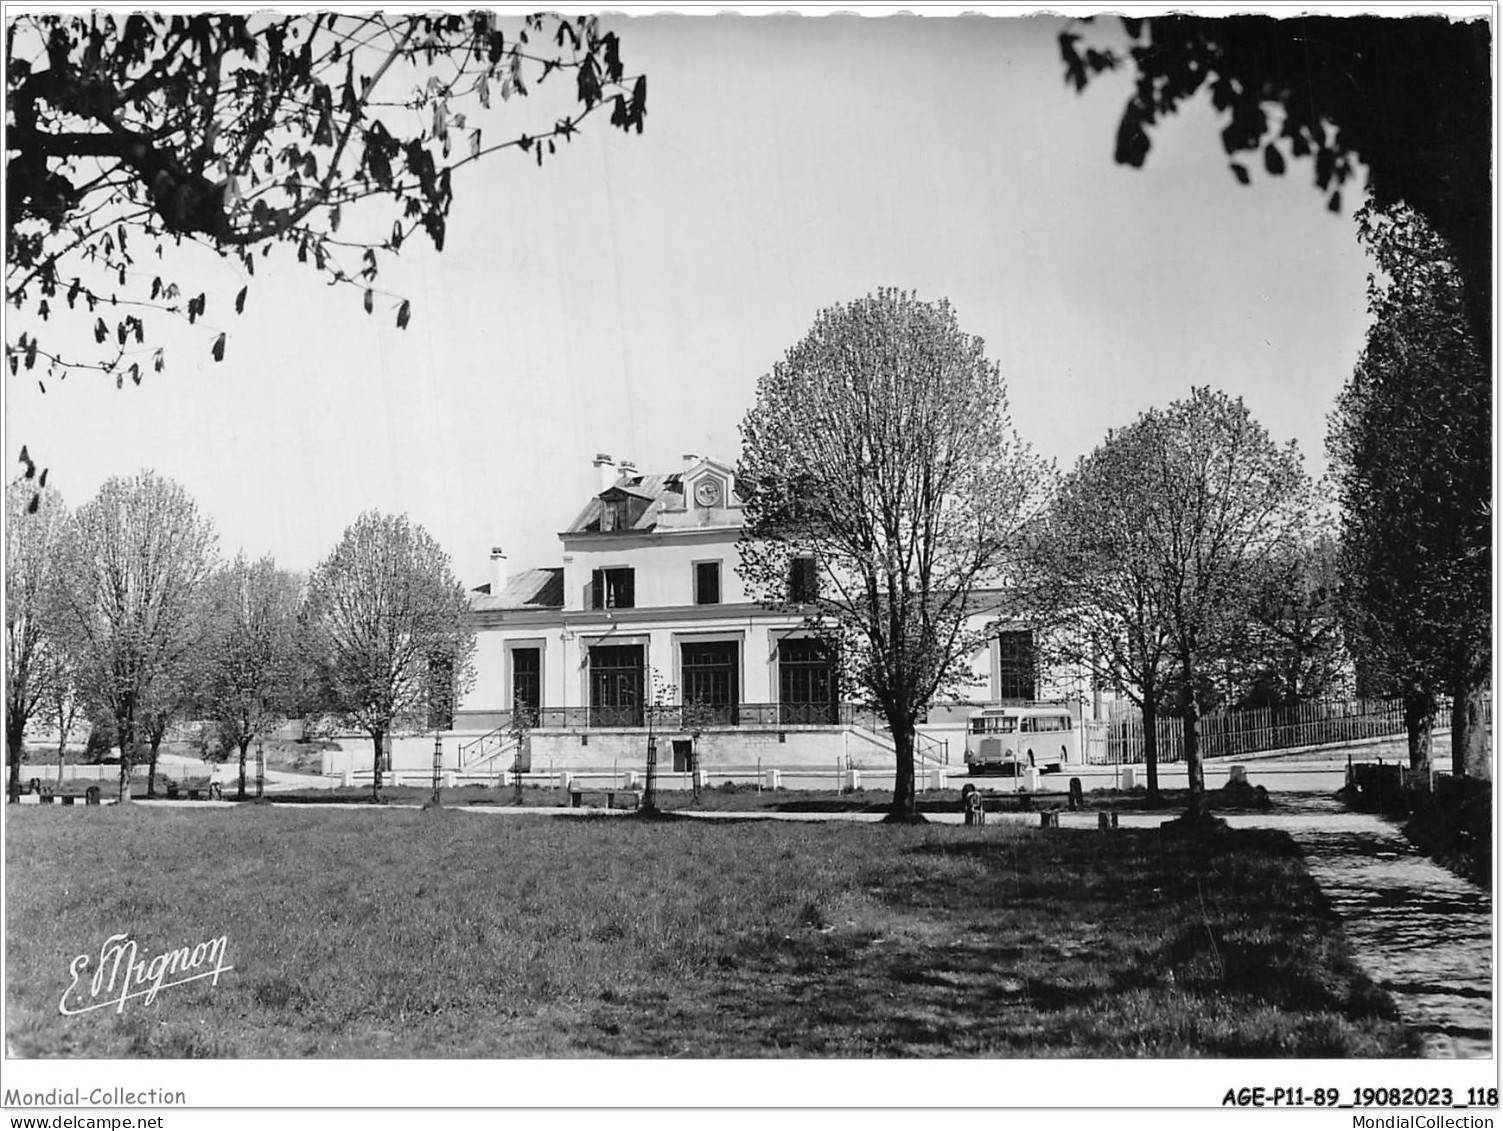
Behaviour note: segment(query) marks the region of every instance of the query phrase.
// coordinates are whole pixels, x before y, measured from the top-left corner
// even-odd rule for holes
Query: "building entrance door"
[[[590,726],[595,727],[640,727],[644,724],[643,703],[643,682],[644,670],[643,649],[641,645],[594,646],[589,650],[590,670]]]

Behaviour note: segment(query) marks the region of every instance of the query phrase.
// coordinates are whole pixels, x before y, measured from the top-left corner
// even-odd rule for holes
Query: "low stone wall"
[[[336,748],[327,748],[321,751],[320,772],[326,775],[341,775],[348,771],[370,773],[375,751],[371,739],[364,735],[338,735]],[[396,735],[390,741],[390,769],[409,772],[432,771],[434,736],[430,734]],[[460,771],[460,747],[482,736],[483,732],[451,731],[441,735],[443,751],[442,770]]]
[[[859,743],[844,728],[808,728],[758,729],[745,728],[732,731],[709,731],[699,736],[695,748],[697,764],[705,770],[754,767],[758,764],[829,769],[845,763],[847,756],[865,766],[892,768],[893,760],[889,750],[884,760],[882,750],[869,743]],[[531,735],[531,768],[534,773],[554,769],[608,769],[615,765],[646,767],[647,737],[645,731],[598,728],[585,731],[537,731]],[[658,765],[670,769],[673,765],[673,742],[688,737],[669,733],[658,737]]]

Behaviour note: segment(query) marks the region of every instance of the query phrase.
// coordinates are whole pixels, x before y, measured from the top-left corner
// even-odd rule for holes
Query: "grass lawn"
[[[1351,964],[1339,926],[1286,837],[1234,829],[1212,847],[1162,839],[1157,832],[736,821],[524,818],[440,810],[26,808],[7,811],[7,1041],[17,1055],[114,1057],[1037,1056],[1401,1056],[1415,1051],[1387,1001]],[[72,959],[129,930],[148,955],[226,935],[231,972],[214,988],[203,982],[163,990],[157,999],[65,1018],[57,1011]]]

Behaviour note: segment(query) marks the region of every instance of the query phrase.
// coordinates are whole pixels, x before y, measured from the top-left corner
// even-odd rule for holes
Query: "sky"
[[[1111,158],[1127,77],[1103,76],[1080,95],[1064,83],[1056,17],[707,15],[610,17],[627,70],[649,75],[647,128],[639,135],[594,128],[542,166],[505,151],[459,174],[444,253],[416,238],[382,275],[382,288],[412,300],[411,326],[398,330],[386,299],[368,317],[356,292],[329,288],[281,248],[257,271],[242,318],[226,312],[243,279],[234,264],[205,255],[186,264],[229,339],[223,363],[209,360],[209,338],[163,327],[169,366],[137,387],[83,373],[49,384],[6,382],[6,446],[26,444],[70,506],[86,501],[106,478],[150,467],[180,482],[218,526],[221,553],[269,554],[290,569],[311,570],[363,509],[409,513],[450,552],[458,578],[473,587],[490,578],[489,548],[503,547],[511,570],[559,564],[558,534],[592,493],[594,453],[633,459],[642,470],[675,468],[689,451],[734,462],[758,378],[809,330],[819,309],[889,286],[952,302],[963,330],[982,337],[1005,378],[1016,427],[1037,450],[1066,469],[1117,427],[1204,384],[1241,396],[1277,441],[1296,440],[1313,475],[1324,471],[1325,418],[1357,358],[1365,331],[1366,262],[1350,216],[1327,212],[1307,161],[1242,187],[1227,168],[1216,114],[1204,99],[1156,129],[1145,169],[1121,168]]]

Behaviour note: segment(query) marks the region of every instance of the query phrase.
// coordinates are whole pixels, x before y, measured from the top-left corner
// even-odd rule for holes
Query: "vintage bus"
[[[988,707],[971,712],[968,721],[964,759],[970,775],[998,774],[1018,777],[1029,767],[1044,772],[1058,772],[1065,766],[1082,762],[1081,732],[1065,703],[1031,702],[1026,704]]]

